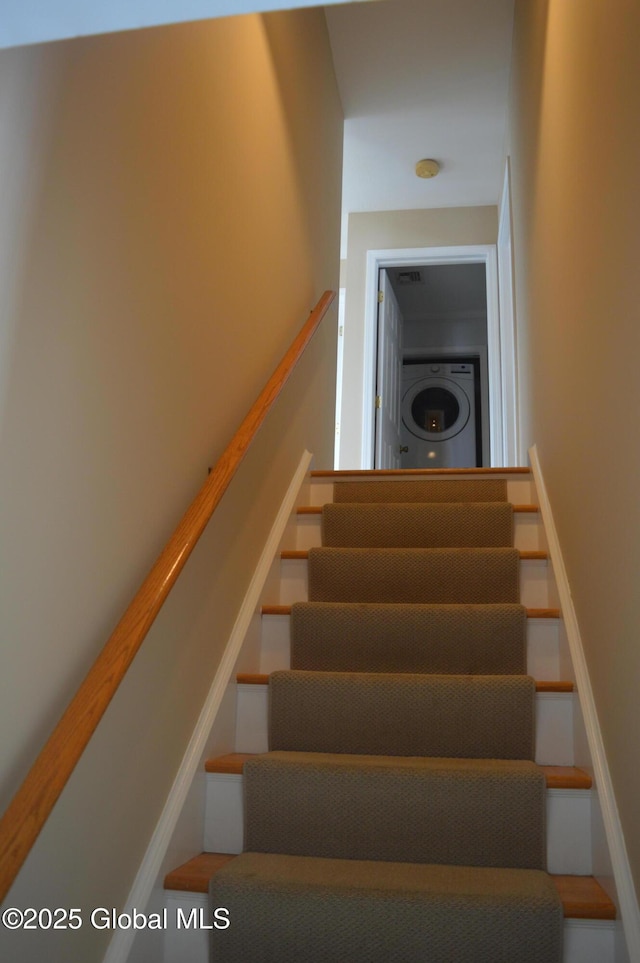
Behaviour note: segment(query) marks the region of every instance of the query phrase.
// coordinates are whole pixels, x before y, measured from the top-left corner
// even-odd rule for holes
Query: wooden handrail
[[[0,902],[4,899],[16,876],[157,615],[249,448],[254,438],[335,297],[335,292],[326,291],[319,301],[188,509],[67,708],[0,821]]]

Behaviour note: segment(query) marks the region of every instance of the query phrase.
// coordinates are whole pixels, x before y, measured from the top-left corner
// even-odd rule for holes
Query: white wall
[[[640,60],[638,53],[640,6],[628,0],[524,0],[516,3],[511,113],[511,154],[522,431],[524,442],[537,444],[568,573],[636,890],[640,887],[640,766],[639,638],[638,577],[640,573],[640,448],[638,441],[640,326],[640,285],[638,277],[640,202],[637,181],[640,164]]]
[[[2,196],[20,196],[1,210],[1,268],[14,284],[2,303],[3,357],[0,417],[1,689],[0,799],[6,804],[163,544],[323,290],[338,286],[342,116],[322,12],[301,11],[120,34],[0,53],[1,105],[10,127],[1,149],[10,162],[0,170]],[[131,670],[9,897],[10,905],[122,905],[188,741],[277,505],[305,446],[315,452],[319,466],[332,465],[336,316],[332,311],[222,505],[214,524]],[[18,935],[0,932],[0,956],[13,960],[100,959],[109,935],[84,927],[81,933]]]
[[[487,323],[485,319],[474,318],[468,319],[450,319],[442,321],[405,321],[403,328],[404,332],[404,349],[421,349],[472,346],[487,346]]]

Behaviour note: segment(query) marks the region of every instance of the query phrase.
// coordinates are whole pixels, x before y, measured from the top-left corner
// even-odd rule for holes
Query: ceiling
[[[343,188],[343,223],[342,256],[346,256],[346,217],[351,212],[497,204],[503,173],[513,10],[512,0],[383,0],[376,3],[354,3],[325,9],[338,81],[346,119]],[[413,169],[420,158],[434,158],[441,164],[441,172],[435,179],[418,179]]]
[[[318,0],[0,0],[0,48],[30,44],[81,36],[238,14],[318,5]],[[325,6],[342,0],[324,0]]]
[[[387,268],[392,287],[396,295],[403,321],[408,322],[416,321],[425,322],[433,320],[486,318],[487,301],[486,294],[486,267],[484,263],[429,265],[392,268]]]

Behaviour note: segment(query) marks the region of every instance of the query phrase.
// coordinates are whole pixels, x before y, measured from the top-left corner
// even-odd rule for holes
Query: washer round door
[[[469,419],[470,413],[469,399],[463,389],[455,382],[445,378],[431,378],[418,381],[407,389],[402,400],[402,420],[407,429],[416,437],[433,442],[444,441],[453,437],[463,430]]]

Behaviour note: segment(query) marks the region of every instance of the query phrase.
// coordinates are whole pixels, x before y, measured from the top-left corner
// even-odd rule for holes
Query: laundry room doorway
[[[501,358],[496,253],[494,246],[468,246],[452,248],[368,251],[366,302],[363,464],[374,468],[463,467],[501,465],[503,433],[500,365],[514,360]]]

